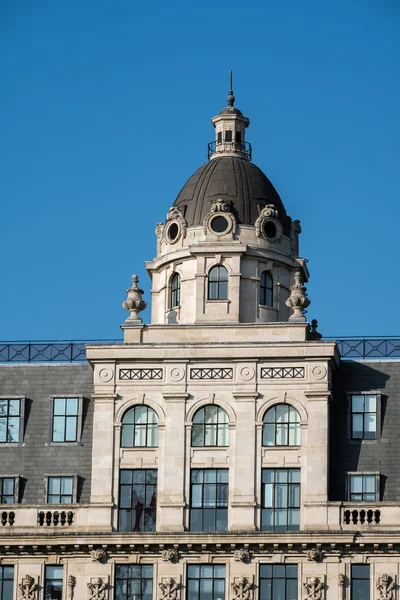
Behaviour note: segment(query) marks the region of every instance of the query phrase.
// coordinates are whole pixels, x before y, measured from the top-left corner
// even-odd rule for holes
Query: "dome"
[[[278,211],[280,220],[285,234],[289,235],[290,219],[287,215],[280,197],[272,184],[263,172],[255,165],[248,160],[233,156],[215,157],[197,169],[183,187],[176,199],[174,205],[182,211],[189,226],[202,225],[205,217],[211,210],[212,202],[220,198],[226,202],[230,202],[240,224],[254,225],[259,213],[265,205],[274,204]]]

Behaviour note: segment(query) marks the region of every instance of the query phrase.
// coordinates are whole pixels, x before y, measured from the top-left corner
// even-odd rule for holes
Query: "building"
[[[151,325],[143,325],[139,315],[146,305],[135,275],[124,306],[130,315],[122,326],[124,341],[116,344],[89,344],[86,348],[73,344],[4,344],[0,346],[0,439],[1,465],[0,599],[41,600],[296,600],[395,599],[399,580],[400,478],[397,438],[400,417],[398,364],[391,357],[399,355],[399,347],[386,342],[324,341],[303,315],[309,303],[305,286],[309,275],[306,262],[299,254],[300,223],[290,219],[276,190],[261,170],[251,162],[251,146],[244,138],[249,121],[236,107],[230,90],[227,105],[212,121],[216,138],[208,147],[209,160],[185,184],[163,223],[157,223],[157,257],[146,265],[152,281]]]

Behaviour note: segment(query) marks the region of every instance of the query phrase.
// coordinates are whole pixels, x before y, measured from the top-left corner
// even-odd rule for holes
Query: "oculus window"
[[[261,529],[264,531],[297,531],[300,527],[300,469],[262,469],[262,496]]]
[[[226,566],[220,564],[208,565],[198,564],[194,565],[190,564],[187,568],[187,600],[225,600],[225,586]]]
[[[190,531],[207,531],[214,532],[227,530],[228,506],[228,479],[229,473],[228,469],[191,469],[191,495],[190,518]]]
[[[223,409],[216,405],[212,404],[199,409],[195,414],[193,418],[191,445],[195,447],[205,447],[210,446],[225,447],[229,446],[229,430],[227,413]]]
[[[228,272],[226,268],[221,265],[217,265],[210,269],[208,276],[208,300],[228,300]]]
[[[121,438],[121,447],[127,448],[130,447],[158,447],[158,418],[156,412],[146,405],[137,405],[127,411],[122,419]]]
[[[120,564],[116,564],[115,569],[115,600],[152,600],[153,592],[153,565]]]
[[[156,528],[157,483],[157,470],[153,469],[121,469],[120,474],[119,501],[119,531],[153,532]]]
[[[264,415],[263,424],[263,446],[299,446],[301,442],[300,429],[300,416],[296,409],[287,404],[278,404],[269,409]]]
[[[273,281],[272,277],[268,271],[262,271],[260,278],[260,294],[259,303],[264,306],[273,307]]]
[[[374,394],[365,394],[361,395],[350,395],[351,411],[351,435],[352,439],[371,440],[375,440],[377,436],[377,396]]]

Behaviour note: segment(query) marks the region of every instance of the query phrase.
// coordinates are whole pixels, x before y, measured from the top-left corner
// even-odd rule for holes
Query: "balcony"
[[[247,142],[225,141],[215,141],[208,143],[208,158],[215,154],[221,153],[229,153],[233,152],[242,155],[251,161],[252,155],[252,149],[251,144]]]
[[[90,531],[101,532],[112,532],[112,511],[110,506],[102,505],[39,505],[30,506],[18,505],[7,505],[7,509],[1,511],[1,520],[0,535],[9,535],[11,530],[16,534],[23,532],[40,534],[49,532],[53,533],[57,531],[79,533],[85,533]]]

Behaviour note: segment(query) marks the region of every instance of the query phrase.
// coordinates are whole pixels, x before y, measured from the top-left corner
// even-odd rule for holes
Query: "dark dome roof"
[[[278,193],[264,173],[255,165],[248,160],[233,156],[215,158],[202,165],[188,180],[176,198],[174,206],[181,209],[187,221],[188,226],[201,225],[206,215],[210,212],[213,201],[219,199],[232,203],[232,207],[239,223],[254,225],[259,213],[265,205],[274,204],[278,210],[281,223],[285,233],[289,235],[290,222]]]

